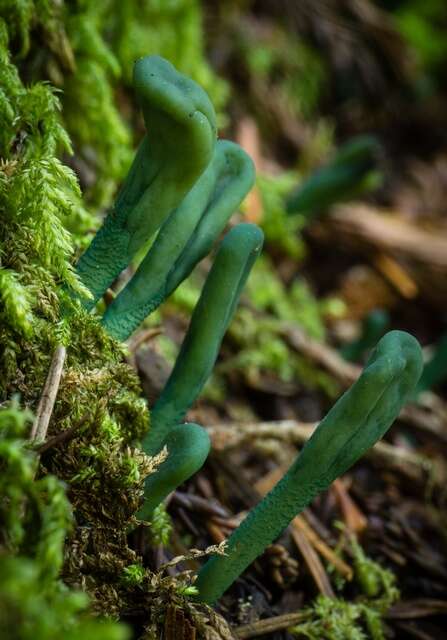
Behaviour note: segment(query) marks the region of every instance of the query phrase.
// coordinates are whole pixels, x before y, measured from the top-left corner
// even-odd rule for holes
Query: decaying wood
[[[337,245],[359,253],[368,254],[373,261],[377,259],[377,254],[385,254],[404,270],[413,290],[411,296],[416,295],[416,288],[421,297],[440,308],[444,308],[447,291],[447,234],[441,230],[428,231],[408,222],[393,212],[379,211],[371,206],[357,203],[334,207],[323,223],[315,226],[311,231],[323,243],[334,243],[335,236]],[[395,270],[391,273],[388,265],[386,277],[396,287]],[[406,297],[400,286],[396,289]],[[400,285],[403,279],[398,278]],[[375,264],[382,271],[380,265]]]
[[[394,287],[402,297],[409,299],[415,298],[419,292],[419,288],[414,280],[409,274],[407,270],[393,258],[384,253],[380,252],[373,261],[376,267]]]
[[[290,346],[294,349],[322,367],[346,386],[352,384],[359,376],[362,370],[359,366],[346,361],[336,350],[321,342],[309,337],[300,327],[295,324],[289,323],[283,323],[281,329],[281,333]]]
[[[164,640],[196,640],[197,636],[196,629],[186,617],[182,609],[172,604],[167,607],[164,628],[164,635],[163,633]]]
[[[240,119],[237,132],[237,141],[240,145],[251,157],[255,165],[257,172],[262,171],[263,167],[263,162],[259,129],[255,120],[251,117],[245,116]],[[247,195],[244,204],[244,212],[246,220],[253,223],[259,223],[263,214],[263,207],[261,198],[258,187],[255,185]]]
[[[39,443],[45,440],[50,420],[53,410],[61,379],[64,364],[66,356],[66,348],[62,345],[58,345],[55,350],[41,397],[38,406],[34,423],[31,431],[30,440],[34,443]]]

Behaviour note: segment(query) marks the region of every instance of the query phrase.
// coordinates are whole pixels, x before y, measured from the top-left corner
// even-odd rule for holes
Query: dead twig
[[[308,568],[319,590],[323,595],[333,598],[335,595],[326,572],[308,537],[312,527],[306,523],[302,526],[301,520],[300,516],[296,516],[291,523],[291,535],[302,556],[304,561]],[[265,495],[269,492],[284,473],[284,469],[278,468],[256,483],[255,488],[261,495]]]
[[[31,431],[30,440],[34,443],[39,443],[45,441],[49,423],[53,410],[60,383],[61,378],[66,355],[66,348],[62,345],[58,345],[55,350],[41,397],[38,406],[34,423]]]
[[[308,618],[308,614],[303,612],[299,612],[297,613],[293,613],[281,615],[274,617],[261,620],[234,628],[233,632],[238,640],[243,640],[260,636],[286,629],[302,622]]]
[[[335,553],[316,533],[301,515],[295,517],[292,522],[292,526],[295,530],[300,532],[305,535],[307,539],[314,549],[319,552],[322,557],[334,567],[334,569],[348,581],[352,580],[353,572],[350,566],[338,556]]]
[[[374,263],[376,267],[385,277],[399,293],[403,297],[407,299],[413,299],[418,295],[419,290],[418,286],[412,277],[408,274],[407,270],[394,259],[381,251],[375,258]]]
[[[130,352],[134,352],[142,345],[150,341],[159,335],[164,333],[164,329],[160,326],[147,329],[139,332],[128,341],[127,345]]]
[[[332,375],[343,383],[344,386],[348,386],[354,382],[359,376],[362,369],[358,366],[346,361],[337,351],[325,344],[309,337],[299,326],[289,323],[281,323],[281,330],[282,335],[292,348],[304,355],[314,362],[321,366]]]
[[[447,239],[441,235],[421,229],[385,212],[378,213],[373,207],[357,203],[350,205],[342,205],[335,207],[328,221],[328,225],[341,235],[350,238],[356,242],[362,241],[369,246],[391,251],[395,255],[409,258],[433,268],[444,274],[447,274]]]
[[[428,598],[418,598],[420,599],[409,600],[397,603],[387,612],[386,617],[389,619],[413,619],[431,616],[447,614],[447,600],[434,599]]]
[[[186,493],[178,491],[175,491],[172,496],[172,503],[187,509],[199,512],[209,516],[219,516],[225,518],[230,516],[229,512],[215,500],[211,501],[191,493]]]
[[[332,488],[336,496],[340,509],[343,513],[344,521],[348,530],[354,533],[360,533],[367,527],[368,521],[365,515],[360,510],[351,497],[348,492],[343,481],[338,477],[333,483]]]
[[[160,566],[160,572],[164,572],[167,568],[175,566],[188,560],[193,560],[215,554],[220,555],[226,555],[226,546],[227,542],[225,540],[218,544],[209,546],[205,550],[195,549],[189,549],[185,555],[180,555],[173,558],[168,561]]]
[[[311,525],[306,521],[302,515],[297,515],[291,523],[292,528],[300,534],[304,535],[315,550],[328,562],[334,567],[336,571],[346,579],[351,580],[353,576],[352,568],[334,553],[334,552],[315,531]],[[283,476],[287,469],[282,467],[278,467],[259,480],[255,485],[256,491],[257,489],[262,496],[269,492],[273,487]]]
[[[127,346],[129,353],[126,357],[126,360],[130,366],[136,367],[136,353],[139,348],[146,343],[152,340],[156,337],[164,332],[163,327],[154,327],[139,332],[128,341]]]
[[[306,443],[318,423],[305,423],[293,420],[253,423],[233,423],[210,426],[208,430],[214,448],[220,451],[235,448],[259,439],[276,439],[300,446]],[[424,482],[435,469],[435,462],[425,457],[402,448],[380,441],[366,453],[366,456],[376,460],[382,464],[400,471],[413,480]]]
[[[335,594],[332,587],[326,572],[317,554],[304,533],[303,533],[295,526],[295,518],[292,524],[291,535],[303,558],[321,594],[330,598],[335,598]]]
[[[90,416],[89,414],[85,414],[77,423],[68,428],[43,442],[36,447],[36,450],[40,455],[50,449],[62,443],[66,442],[72,438],[84,425],[88,420]]]
[[[312,339],[299,326],[283,322],[281,332],[291,347],[322,367],[341,382],[344,387],[348,387],[360,376],[362,368],[357,365],[347,362],[336,350],[325,344]],[[447,440],[447,409],[444,403],[435,394],[431,394],[435,399],[430,405],[414,404],[408,404],[401,411],[399,418],[411,425],[435,435],[445,441]]]
[[[216,544],[220,544],[226,540],[226,536],[223,532],[219,525],[214,522],[210,520],[206,523],[206,527],[211,537]]]

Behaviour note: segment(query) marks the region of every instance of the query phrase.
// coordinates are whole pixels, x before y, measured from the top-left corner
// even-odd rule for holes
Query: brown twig
[[[391,251],[393,254],[403,256],[437,269],[442,273],[447,273],[447,239],[439,234],[420,229],[402,219],[384,212],[380,213],[372,207],[358,203],[350,205],[342,205],[335,207],[328,221],[328,225],[339,234],[358,242],[362,241],[369,246]]]
[[[334,553],[334,552],[321,538],[314,530],[312,526],[300,515],[297,515],[292,522],[291,525],[299,534],[303,534],[316,551],[336,569],[338,573],[348,580],[352,579],[353,573],[351,567]],[[282,467],[277,467],[258,481],[255,485],[256,490],[258,490],[261,495],[265,495],[283,476],[287,469]]]
[[[212,426],[207,429],[211,438],[214,448],[221,451],[242,446],[244,444],[252,442],[258,439],[276,439],[300,446],[304,444],[309,438],[318,423],[305,423],[293,420],[278,421],[255,423],[232,423]],[[411,479],[423,482],[434,468],[434,463],[429,459],[400,447],[395,446],[381,440],[371,449],[365,455],[401,472]]]
[[[335,570],[347,580],[351,580],[353,576],[353,572],[351,568],[347,563],[337,556],[333,550],[322,540],[301,515],[295,517],[292,523],[292,527],[304,534],[309,542],[315,550],[319,552],[322,557],[334,567]]]
[[[295,526],[295,518],[292,524],[291,535],[303,558],[320,592],[325,596],[331,598],[335,598],[335,594],[332,587],[326,572],[317,554],[304,533],[303,533]]]
[[[401,296],[407,299],[414,299],[418,294],[419,290],[417,285],[413,278],[409,274],[406,269],[393,258],[385,253],[381,252],[374,258],[374,264],[376,267],[385,277],[399,293]]]
[[[311,543],[310,537],[314,543],[318,536],[312,531],[311,527],[298,516],[291,521],[291,533],[294,541],[300,551],[305,562],[320,592],[328,597],[335,597],[328,577],[322,564]],[[261,495],[265,495],[269,492],[284,473],[285,469],[278,468],[269,473],[256,483],[255,488]],[[326,545],[321,541],[323,547],[326,553]],[[348,573],[352,574],[348,566]]]
[[[226,537],[219,525],[209,519],[206,524],[207,529],[210,535],[214,542],[214,543],[219,544],[225,541]]]
[[[359,376],[361,372],[361,367],[348,362],[335,350],[323,343],[309,337],[300,327],[295,324],[287,323],[281,323],[281,333],[291,347],[325,369],[332,375],[346,386],[352,384]]]
[[[68,428],[43,442],[43,443],[36,446],[36,451],[41,454],[54,447],[58,445],[71,439],[82,426],[89,420],[90,414],[85,414],[77,423]]]
[[[281,332],[291,347],[322,367],[342,383],[344,387],[348,387],[360,376],[362,369],[357,365],[348,362],[334,349],[327,345],[309,337],[299,326],[289,323],[282,323]],[[400,419],[418,428],[431,433],[446,441],[447,437],[446,423],[447,419],[447,408],[440,398],[431,393],[433,402],[426,406],[419,404],[409,404],[404,407],[399,415]]]
[[[286,629],[302,622],[308,618],[308,614],[301,612],[296,613],[291,613],[278,616],[261,620],[234,628],[233,632],[238,640],[243,640],[269,634]]]
[[[152,340],[156,337],[164,332],[163,327],[156,327],[140,331],[128,341],[127,346],[129,353],[126,357],[126,360],[129,365],[136,368],[136,353],[139,348],[144,344]]]
[[[335,494],[347,528],[354,533],[360,533],[367,527],[368,521],[365,515],[361,511],[349,494],[343,481],[339,478],[333,482],[332,489]]]
[[[49,423],[53,410],[61,378],[66,355],[66,348],[62,345],[58,345],[55,350],[44,387],[38,406],[34,423],[31,431],[30,440],[34,443],[39,443],[45,441]]]
[[[151,340],[164,332],[164,329],[161,327],[155,327],[153,328],[149,328],[145,330],[139,332],[128,341],[128,348],[130,352],[134,352],[143,344]]]
[[[221,505],[215,501],[212,502],[199,496],[190,493],[186,493],[178,491],[175,491],[172,496],[172,503],[191,510],[203,513],[209,516],[220,516],[224,518],[229,516],[229,512]]]
[[[259,128],[253,118],[246,116],[240,119],[237,132],[237,141],[241,146],[250,156],[253,160],[257,171],[260,171],[263,163],[261,149]],[[255,185],[247,195],[244,204],[245,217],[248,222],[259,223],[263,215],[263,206],[258,187]]]
[[[419,598],[417,599],[409,600],[396,603],[387,613],[386,616],[389,619],[413,619],[437,615],[447,615],[447,600],[434,599],[430,598]]]

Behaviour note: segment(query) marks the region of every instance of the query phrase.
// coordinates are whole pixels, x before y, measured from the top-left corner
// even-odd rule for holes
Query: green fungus
[[[230,217],[253,185],[254,179],[254,167],[250,158],[237,144],[225,140],[217,141],[212,161],[194,186],[181,203],[169,216],[162,226],[153,245],[128,284],[107,309],[102,322],[108,333],[117,339],[124,340],[137,328],[144,318],[157,308],[189,274],[198,262],[208,254],[216,238],[223,230]]]
[[[375,168],[380,145],[374,137],[365,135],[356,137],[341,147],[332,160],[313,174],[292,193],[287,202],[287,211],[291,214],[301,213],[309,220],[315,217],[334,203],[350,199],[360,194],[378,187],[381,181],[381,175]]]
[[[253,264],[261,250],[263,242],[263,233],[256,225],[243,223],[231,229],[220,244],[215,260],[207,278],[202,292],[193,314],[188,331],[182,345],[173,370],[161,394],[151,411],[151,427],[143,442],[143,448],[146,453],[153,455],[159,452],[171,428],[182,421],[187,411],[200,393],[211,372],[217,357],[221,342],[233,314],[243,287]]]
[[[425,365],[415,393],[416,396],[421,393],[435,387],[445,381],[447,377],[447,333],[440,340],[436,346],[432,356]]]
[[[210,447],[210,441],[207,431],[199,425],[192,423],[185,423],[173,427],[167,436],[164,444],[167,448],[168,458],[158,467],[157,471],[146,478],[144,493],[144,505],[136,516],[142,520],[150,520],[155,509],[165,498],[181,484],[188,479],[202,467],[209,453]]]
[[[237,144],[227,141],[216,142],[215,114],[208,96],[198,85],[175,70],[170,63],[156,56],[150,56],[137,61],[134,71],[134,85],[140,100],[148,134],[143,140],[113,209],[78,264],[78,273],[93,297],[82,302],[90,310],[107,288],[158,230],[158,235],[133,277],[107,309],[102,319],[103,326],[113,338],[125,340],[145,317],[166,299],[207,253],[254,182],[253,162]],[[151,428],[142,445],[145,452],[153,456],[167,445],[169,457],[155,473],[146,479],[145,500],[140,516],[148,519],[167,494],[201,467],[209,451],[209,436],[196,424],[180,424],[211,373],[223,337],[253,263],[262,248],[263,234],[255,225],[241,224],[230,231],[220,245],[172,373],[152,413]]]
[[[213,556],[200,571],[196,585],[199,590],[199,599],[209,604],[214,603],[238,577],[280,534],[295,516],[303,510],[317,494],[327,489],[334,480],[348,470],[389,428],[405,403],[411,396],[422,371],[422,358],[420,346],[415,338],[405,332],[393,331],[382,337],[371,355],[360,377],[340,399],[319,425],[286,474],[273,489],[251,512],[229,539],[226,556]]]
[[[361,334],[358,339],[346,345],[340,350],[341,354],[346,360],[353,361],[357,361],[363,357],[365,353],[375,345],[379,339],[383,336],[390,324],[390,317],[388,311],[381,309],[374,309],[367,315],[362,324],[362,329]]]
[[[91,292],[93,298],[83,301],[85,307],[90,310],[124,268],[126,268],[135,255],[153,235],[173,209],[178,206],[208,165],[213,155],[216,139],[215,112],[209,97],[199,85],[176,70],[169,62],[157,56],[147,56],[137,61],[134,68],[134,86],[139,99],[148,133],[143,140],[113,209],[109,214],[87,250],[78,262],[77,271],[83,283]]]

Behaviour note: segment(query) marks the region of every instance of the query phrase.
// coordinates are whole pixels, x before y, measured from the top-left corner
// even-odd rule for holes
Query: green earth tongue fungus
[[[168,458],[145,481],[145,502],[137,517],[142,520],[150,520],[154,510],[167,496],[171,492],[200,469],[208,456],[210,448],[210,439],[205,429],[194,423],[188,423],[174,426],[167,436],[165,442],[168,452]]]
[[[238,577],[280,534],[295,516],[303,510],[317,494],[327,489],[334,479],[346,472],[389,428],[405,403],[411,396],[422,371],[422,356],[419,344],[410,334],[393,330],[382,338],[371,355],[360,377],[340,399],[319,425],[286,474],[273,489],[251,512],[229,539],[225,556],[213,556],[200,571],[195,584],[199,591],[198,599],[209,604],[214,603],[231,585]]]
[[[381,177],[375,167],[380,146],[377,140],[371,136],[358,136],[341,147],[329,163],[318,170],[302,183],[289,197],[286,206],[289,214],[301,213],[309,220],[315,217],[334,203],[354,197],[359,194],[377,187],[380,183]]]
[[[420,393],[428,390],[444,381],[447,377],[447,333],[440,340],[435,349],[433,356],[425,365],[415,393],[415,397]]]
[[[177,207],[208,165],[212,157],[216,140],[215,112],[209,98],[203,89],[187,77],[177,72],[169,62],[157,56],[148,56],[137,61],[134,68],[134,86],[140,102],[148,134],[142,141],[130,171],[113,208],[87,250],[80,259],[77,268],[80,278],[92,294],[92,298],[82,302],[90,310],[122,270],[126,268],[139,249],[148,241],[173,209]]]
[[[237,144],[222,140],[217,142],[212,161],[194,186],[181,203],[169,216],[161,228],[153,245],[129,283],[108,308],[102,321],[108,333],[119,340],[125,340],[139,325],[141,321],[161,304],[189,274],[197,263],[209,252],[215,240],[223,230],[228,220],[253,185],[255,176],[253,164],[250,158]]]
[[[374,309],[367,315],[362,324],[362,332],[358,339],[340,349],[340,353],[346,360],[355,361],[359,360],[366,352],[373,347],[376,343],[385,333],[390,324],[390,317],[387,311],[382,309]]]
[[[164,388],[151,413],[151,427],[143,442],[143,448],[146,453],[153,455],[159,452],[171,428],[180,422],[200,392],[209,376],[215,363],[222,339],[236,307],[240,294],[254,262],[261,250],[263,242],[263,232],[254,224],[239,224],[228,232],[218,249],[215,260],[206,280],[202,293],[194,311],[187,334],[182,345],[173,370]]]

